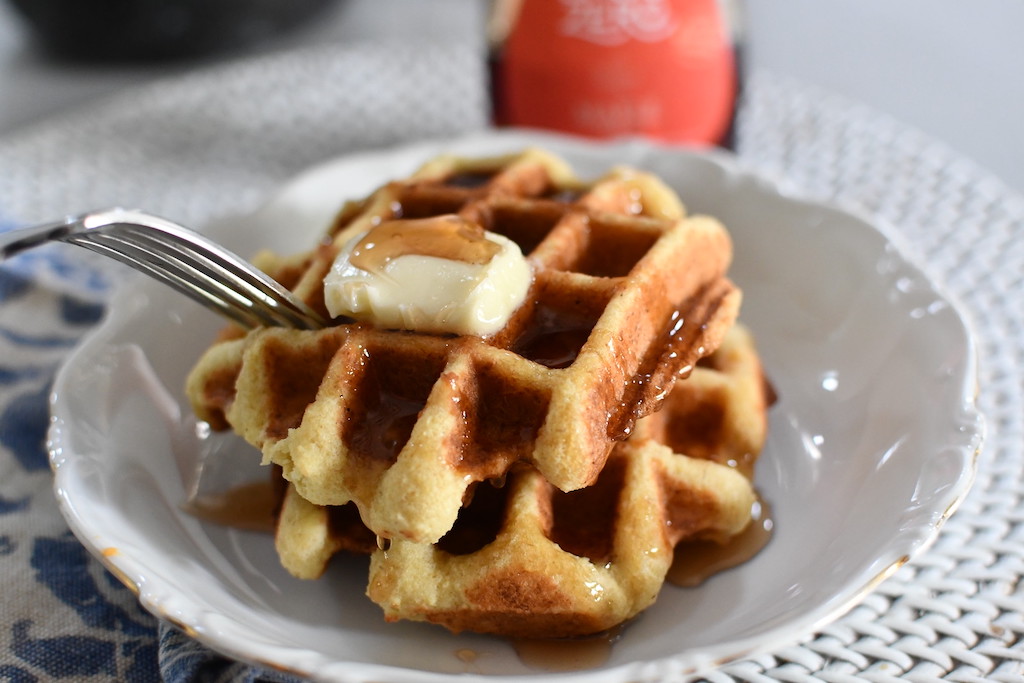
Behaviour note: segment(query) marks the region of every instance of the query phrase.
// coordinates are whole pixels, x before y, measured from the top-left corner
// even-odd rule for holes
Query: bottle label
[[[503,124],[553,129],[595,137],[640,134],[672,141],[705,144],[719,143],[729,127],[735,103],[736,81],[733,47],[716,0],[522,0],[519,14],[506,39],[497,69],[496,118]]]

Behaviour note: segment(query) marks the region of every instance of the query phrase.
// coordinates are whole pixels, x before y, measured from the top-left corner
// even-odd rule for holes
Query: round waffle
[[[749,332],[738,326],[731,330],[720,348],[686,381],[678,383],[659,414],[640,420],[633,436],[616,446],[594,485],[570,493],[557,490],[536,469],[521,463],[511,469],[504,481],[478,483],[452,529],[434,545],[395,539],[378,549],[372,533],[360,524],[353,506],[325,507],[307,502],[291,486],[285,497],[276,533],[276,545],[283,565],[296,576],[313,579],[323,572],[330,558],[340,550],[372,553],[367,592],[390,620],[405,619],[435,622],[455,631],[467,630],[528,638],[576,636],[602,631],[629,619],[654,601],[673,562],[673,547],[684,561],[689,541],[725,543],[749,526],[756,496],[748,476],[765,440],[767,407],[772,398]]]
[[[476,482],[503,477],[516,463],[527,463],[555,488],[568,492],[594,483],[615,444],[629,435],[637,419],[654,411],[676,381],[716,347],[735,318],[741,294],[725,276],[732,254],[727,230],[711,217],[686,217],[676,194],[651,175],[620,167],[589,185],[577,180],[562,161],[536,149],[512,156],[478,161],[449,157],[432,160],[408,180],[390,182],[364,201],[347,204],[316,250],[275,263],[274,275],[324,314],[323,279],[344,244],[379,222],[456,214],[515,241],[531,264],[534,277],[525,301],[500,332],[488,337],[434,335],[378,328],[342,319],[337,326],[317,331],[266,329],[216,344],[200,361],[188,380],[188,393],[198,415],[219,429],[229,426],[263,451],[265,462],[278,464],[302,497],[318,506],[355,503],[365,524],[378,536],[422,543],[437,542],[453,525],[469,488]]]

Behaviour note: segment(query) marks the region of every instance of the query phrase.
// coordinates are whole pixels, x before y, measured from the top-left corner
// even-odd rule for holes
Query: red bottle
[[[601,138],[638,134],[669,141],[706,145],[726,144],[735,110],[738,89],[737,58],[729,21],[718,0],[498,0],[491,16],[493,117],[497,124],[543,128]]]

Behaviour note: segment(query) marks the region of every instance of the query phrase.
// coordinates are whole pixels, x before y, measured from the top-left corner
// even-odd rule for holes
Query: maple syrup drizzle
[[[273,482],[268,480],[249,483],[232,488],[220,493],[206,495],[192,499],[183,506],[185,512],[199,519],[223,526],[249,531],[272,533],[275,527],[276,511],[279,500]]]
[[[728,292],[716,292],[712,300],[703,289],[695,298],[687,301],[671,312],[660,340],[651,347],[662,351],[656,357],[643,359],[637,375],[627,382],[622,400],[609,415],[608,434],[612,440],[622,440],[630,434],[636,421],[650,409],[643,397],[649,389],[656,402],[660,401],[671,388],[675,380],[689,375],[695,362],[705,354],[705,348],[699,343],[706,329],[706,323],[688,320],[687,311],[696,319],[705,321],[713,319],[714,313],[726,297]],[[658,370],[666,359],[680,359],[684,360],[674,374],[659,373]],[[701,305],[694,311],[694,302]]]
[[[673,563],[666,577],[666,582],[682,587],[695,587],[717,573],[739,565],[751,559],[761,551],[771,538],[774,524],[769,506],[759,498],[753,505],[750,523],[745,530],[725,543],[718,543],[711,541],[683,541],[676,546]]]
[[[596,668],[605,664],[610,657],[614,643],[621,637],[623,625],[592,636],[561,639],[514,639],[510,641],[522,663],[528,667],[548,672],[573,671]]]
[[[553,369],[568,368],[576,359],[593,330],[596,320],[579,316],[571,315],[540,305],[533,321],[533,329],[527,334],[516,341],[513,350],[523,357]]]
[[[745,530],[724,545],[708,541],[693,541],[680,543],[676,548],[675,560],[666,577],[666,582],[683,587],[696,587],[714,574],[739,565],[753,558],[771,539],[773,524],[769,506],[759,498],[752,508],[752,521]],[[594,636],[570,639],[514,639],[510,641],[522,663],[531,668],[550,672],[573,671],[600,667],[609,660],[615,642],[620,638],[628,623]]]
[[[423,401],[409,400],[382,389],[378,404],[366,412],[365,421],[362,427],[365,432],[353,440],[361,450],[384,462],[392,462],[407,442],[424,405]]]
[[[474,189],[486,186],[494,177],[494,172],[484,171],[468,171],[449,176],[444,182],[444,186],[466,189]]]
[[[381,272],[391,260],[407,255],[421,255],[478,265],[486,264],[502,249],[501,245],[486,238],[484,229],[478,224],[451,214],[421,219],[385,221],[373,227],[361,238],[352,251],[349,260],[352,265],[368,272]]]

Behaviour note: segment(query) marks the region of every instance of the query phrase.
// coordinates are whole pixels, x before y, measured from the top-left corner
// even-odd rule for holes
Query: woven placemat
[[[888,579],[851,612],[800,644],[759,658],[731,663],[707,677],[713,681],[1024,680],[1024,590],[1018,584],[1024,568],[1024,425],[1024,201],[985,171],[927,136],[855,103],[770,74],[757,73],[748,84],[739,133],[739,155],[748,166],[785,180],[803,195],[851,206],[891,225],[922,258],[924,267],[960,300],[977,334],[982,408],[989,430],[975,487],[931,548]],[[420,139],[455,135],[487,125],[483,65],[476,49],[456,46],[328,46],[219,67],[136,90],[0,139],[0,229],[112,203],[137,205],[197,225],[219,215],[250,210],[279,184],[307,166],[343,153]],[[0,481],[0,592],[4,599],[0,675],[15,680],[73,677],[79,680],[271,680],[280,676],[215,656],[173,629],[160,626],[70,537],[53,501],[42,438],[46,425],[46,394],[55,369],[75,341],[95,322],[115,271],[79,250],[45,250],[0,268],[0,470],[11,474]]]
[[[710,680],[771,680],[804,681],[884,680],[1024,681],[1024,524],[1024,261],[1024,200],[989,173],[928,136],[864,107],[798,83],[762,74],[751,83],[740,129],[739,149],[744,160],[765,173],[783,177],[804,195],[855,208],[891,225],[921,258],[924,269],[959,299],[975,333],[979,357],[979,408],[987,417],[988,432],[973,489],[928,551],[908,563],[847,615],[800,645],[759,659],[728,665]]]

